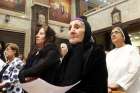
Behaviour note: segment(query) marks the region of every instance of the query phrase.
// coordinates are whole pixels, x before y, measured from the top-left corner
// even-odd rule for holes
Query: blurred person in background
[[[68,45],[65,43],[61,43],[59,47],[60,56],[60,60],[61,62],[66,54],[67,54],[68,50]]]

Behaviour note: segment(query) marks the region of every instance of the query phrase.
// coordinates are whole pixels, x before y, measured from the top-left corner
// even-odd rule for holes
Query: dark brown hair
[[[45,31],[46,33],[45,34],[46,38],[46,42],[50,42],[54,43],[56,39],[55,33],[53,29],[52,28],[48,26],[47,30]]]
[[[45,25],[38,25],[36,31],[36,35],[40,29],[43,28],[44,28],[45,34],[45,40],[46,38],[45,44],[48,42],[54,43],[56,39],[56,36],[54,35],[56,35],[54,30],[49,26]]]
[[[43,28],[44,28],[45,33],[45,37],[46,41],[44,42],[44,46],[45,45],[50,42],[51,43],[55,43],[56,38],[55,33],[55,32],[50,26],[44,25],[37,25],[36,31],[36,35],[40,29]],[[38,48],[36,46],[30,50],[30,52],[27,57],[26,62],[28,62],[31,56],[35,54],[38,50]]]

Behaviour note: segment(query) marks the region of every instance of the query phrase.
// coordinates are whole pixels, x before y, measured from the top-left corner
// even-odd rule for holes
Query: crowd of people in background
[[[86,16],[82,16],[74,19],[70,22],[69,26],[68,37],[69,43],[62,42],[58,45],[55,43],[56,37],[55,31],[49,26],[45,25],[37,25],[38,31],[35,37],[35,48],[31,49],[26,59],[25,59],[23,54],[19,54],[19,48],[17,44],[13,43],[8,43],[6,44],[2,41],[0,41],[0,91],[7,93],[26,93],[26,91],[22,88],[21,83],[25,83],[33,81],[39,78],[55,86],[65,87],[66,86],[72,86],[64,93],[117,93],[118,90],[121,93],[140,93],[139,84],[140,86],[140,57],[139,53],[133,45],[132,47],[131,41],[129,37],[128,32],[120,27],[114,27],[111,32],[111,36],[112,44],[114,45],[114,49],[105,54],[105,49],[96,43],[96,39],[91,31],[91,27],[87,20]]]

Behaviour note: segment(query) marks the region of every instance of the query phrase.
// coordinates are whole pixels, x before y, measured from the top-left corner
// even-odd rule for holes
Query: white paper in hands
[[[80,82],[80,81],[75,84],[69,86],[63,87],[56,86],[49,83],[39,78],[30,82],[21,84],[24,90],[25,90],[29,93],[64,93]]]
[[[0,59],[0,72],[2,69],[6,64],[3,60]]]

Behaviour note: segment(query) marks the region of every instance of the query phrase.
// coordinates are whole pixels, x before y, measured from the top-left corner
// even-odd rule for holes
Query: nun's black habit
[[[58,85],[63,86],[74,84],[79,81],[81,82],[65,93],[108,93],[107,86],[107,76],[106,59],[104,49],[103,49],[95,44],[93,39],[92,36],[91,28],[89,24],[86,20],[81,18],[78,18],[74,20],[80,20],[84,22],[85,26],[85,33],[83,42],[81,43],[76,44],[72,45],[71,46],[68,53],[63,60],[62,64],[61,65],[59,76],[60,74],[60,76],[58,80]]]

